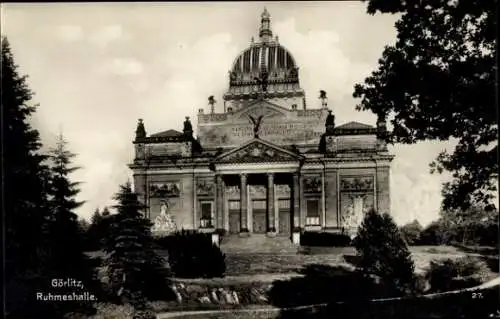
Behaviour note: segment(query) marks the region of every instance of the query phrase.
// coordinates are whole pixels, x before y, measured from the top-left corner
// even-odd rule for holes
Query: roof
[[[174,137],[181,136],[184,134],[180,132],[172,129],[169,129],[169,130],[157,133],[150,135],[150,137]]]
[[[357,122],[353,121],[346,123],[336,127],[334,128],[339,129],[348,130],[351,129],[372,129],[376,127],[373,127],[373,126]]]

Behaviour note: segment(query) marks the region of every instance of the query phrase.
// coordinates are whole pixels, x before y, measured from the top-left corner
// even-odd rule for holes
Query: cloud
[[[121,25],[109,25],[100,29],[93,34],[90,38],[90,42],[100,47],[105,47],[113,41],[120,39],[123,35],[123,30]]]
[[[56,34],[59,38],[60,39],[67,42],[75,42],[80,40],[83,39],[84,33],[83,34],[83,29],[81,26],[73,25],[61,25],[56,28]]]
[[[128,75],[138,75],[142,73],[144,69],[143,63],[133,58],[115,58],[103,65],[101,71],[107,73],[125,76]]]

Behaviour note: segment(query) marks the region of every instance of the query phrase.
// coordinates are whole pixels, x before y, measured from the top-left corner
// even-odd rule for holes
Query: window
[[[315,199],[313,200],[307,200],[306,205],[307,210],[306,221],[306,225],[320,225],[319,210],[319,200]]]
[[[213,227],[212,218],[212,202],[202,202],[201,204],[200,202],[201,214],[200,227],[203,228],[209,228]]]

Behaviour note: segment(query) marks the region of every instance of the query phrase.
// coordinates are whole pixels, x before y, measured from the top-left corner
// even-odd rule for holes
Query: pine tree
[[[32,128],[28,121],[37,109],[32,101],[33,93],[27,85],[27,76],[21,76],[18,72],[11,49],[6,37],[1,37],[1,43],[2,47],[0,81],[2,124],[3,196],[5,231],[5,275],[7,316],[22,311],[34,311],[43,316],[38,304],[33,298],[33,292],[47,286],[46,272],[48,268],[46,262],[49,258],[46,224],[48,215],[47,198],[47,184],[49,173],[45,163],[46,157],[40,153],[41,143],[38,131]]]
[[[151,222],[142,215],[141,210],[143,206],[138,200],[137,195],[131,189],[130,182],[121,187],[115,198],[118,202],[116,215],[111,215],[112,223],[106,241],[105,250],[107,254],[106,261],[111,288],[115,296],[122,302],[131,302],[136,306],[146,298],[162,298],[158,293],[164,293],[168,291],[166,284],[166,272],[163,259],[153,250],[153,239],[151,233]]]
[[[95,212],[94,210],[94,213],[91,218],[91,223],[92,225],[96,225],[101,221],[102,217],[101,212],[100,214],[99,208],[96,208]]]
[[[52,174],[50,194],[50,205],[52,212],[52,220],[50,226],[50,232],[52,244],[53,263],[52,268],[58,275],[70,278],[77,278],[85,273],[86,260],[83,250],[79,224],[78,223],[78,216],[74,211],[84,203],[76,200],[76,197],[80,191],[78,188],[79,182],[70,182],[70,174],[79,168],[71,166],[71,161],[76,156],[67,149],[67,143],[62,134],[58,138],[55,148],[51,149],[50,156],[52,163]]]
[[[84,202],[77,201],[76,197],[80,191],[78,187],[80,183],[70,181],[70,175],[79,168],[72,166],[72,159],[76,156],[67,149],[67,143],[62,134],[60,134],[55,147],[50,152],[52,177],[51,178],[50,196],[51,220],[49,225],[51,246],[51,268],[54,278],[71,278],[83,283],[82,287],[67,287],[57,288],[57,294],[65,291],[70,294],[76,290],[81,293],[85,291],[99,295],[100,293],[99,285],[95,279],[95,275],[89,259],[84,252],[84,237],[75,210],[81,206]],[[59,312],[80,311],[91,306],[86,302],[80,303],[74,302],[59,305]]]
[[[366,274],[376,275],[384,286],[389,289],[390,293],[402,294],[413,292],[415,283],[414,264],[411,258],[411,254],[397,226],[390,215],[386,214],[379,214],[373,210],[368,212],[363,221],[353,242],[360,260],[359,261],[358,268]]]
[[[110,211],[109,211],[108,207],[105,207],[102,212],[102,217],[106,217],[110,215]]]

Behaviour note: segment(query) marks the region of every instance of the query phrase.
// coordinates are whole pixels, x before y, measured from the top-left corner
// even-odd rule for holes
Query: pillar
[[[323,169],[321,176],[321,183],[322,181],[321,188],[321,218],[320,223],[323,228],[326,226],[326,206],[325,181],[325,172]]]
[[[247,175],[245,174],[240,174],[240,224],[241,224],[240,228],[242,232],[244,231],[248,231],[248,195],[247,190],[248,192],[247,183]]]
[[[223,228],[223,193],[222,180],[222,176],[220,175],[216,175],[216,224],[216,228],[221,229]]]
[[[294,173],[293,176],[293,224],[293,228],[300,227],[300,210],[299,189],[299,178],[298,173]]]
[[[304,196],[304,183],[303,179],[304,179],[302,175],[300,175],[299,178],[299,213],[300,223],[300,227],[302,230],[305,226],[306,220],[306,214],[305,210],[306,208]]]
[[[276,231],[275,226],[275,204],[274,179],[274,175],[273,173],[269,173],[267,174],[268,180],[268,184],[267,191],[268,195],[267,202],[267,207],[268,227],[268,231],[272,231],[274,232]]]

